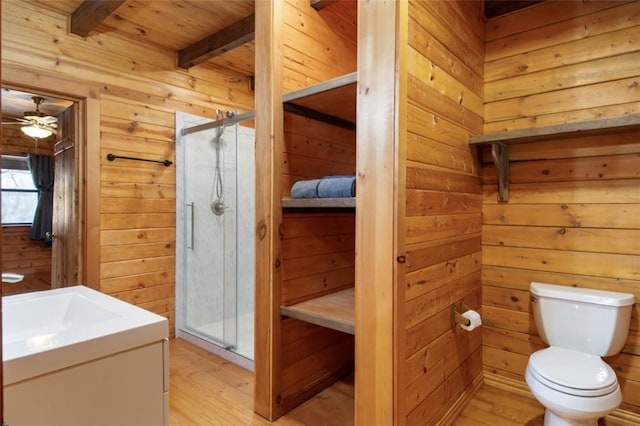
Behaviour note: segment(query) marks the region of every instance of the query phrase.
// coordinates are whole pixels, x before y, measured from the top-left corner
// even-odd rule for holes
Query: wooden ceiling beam
[[[336,2],[338,0],[310,0],[310,6],[316,10],[318,11],[330,5],[331,4]]]
[[[178,52],[178,66],[187,69],[200,63],[231,50],[255,39],[255,15],[252,14],[233,24],[183,49]]]
[[[484,9],[485,17],[489,19],[525,8],[538,3],[540,3],[544,0],[519,0],[515,1],[499,0],[485,0],[484,5]]]
[[[124,0],[84,0],[71,15],[71,33],[85,37],[120,6],[126,1]]]

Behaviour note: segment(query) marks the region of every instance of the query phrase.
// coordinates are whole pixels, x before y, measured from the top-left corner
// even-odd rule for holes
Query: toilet
[[[10,272],[2,272],[2,282],[7,283],[17,283],[23,280],[24,279],[24,275],[22,274]]]
[[[596,426],[599,419],[616,409],[623,399],[614,370],[600,358],[619,353],[626,342],[634,299],[632,294],[587,289],[532,282],[530,286],[531,300],[536,327],[541,338],[549,347],[535,352],[530,356],[525,375],[525,379],[533,395],[545,408],[544,426]]]

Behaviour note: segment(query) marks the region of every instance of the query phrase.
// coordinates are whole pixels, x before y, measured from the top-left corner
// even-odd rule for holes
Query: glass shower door
[[[217,132],[222,129],[211,129],[190,135],[185,147],[185,178],[184,185],[186,245],[183,298],[184,308],[184,327],[188,332],[232,350],[237,346],[237,292],[236,287],[237,265],[237,182],[236,133],[228,130],[218,138]]]

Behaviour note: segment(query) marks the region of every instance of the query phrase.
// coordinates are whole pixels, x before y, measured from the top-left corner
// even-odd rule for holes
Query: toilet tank
[[[539,335],[549,345],[602,356],[618,354],[626,342],[634,298],[632,294],[580,288],[532,282],[530,288],[533,313]]]

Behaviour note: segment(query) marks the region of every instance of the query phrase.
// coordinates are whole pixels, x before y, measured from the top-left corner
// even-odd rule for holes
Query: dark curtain
[[[48,156],[30,154],[28,157],[30,169],[35,186],[39,192],[39,198],[34,217],[31,229],[30,236],[31,240],[41,240],[49,247],[52,242],[52,238],[53,194],[54,176],[53,172],[52,157]]]

